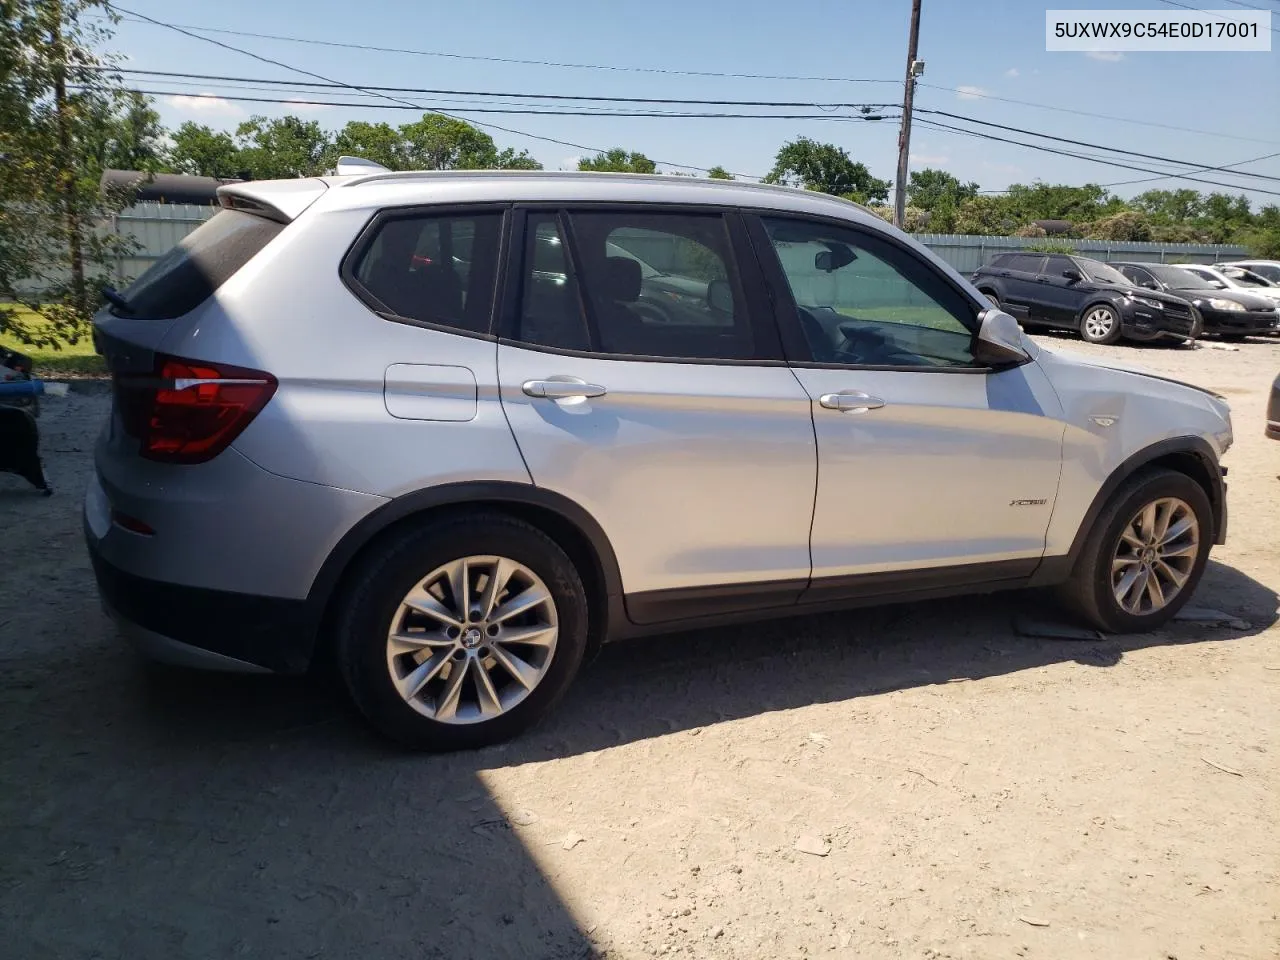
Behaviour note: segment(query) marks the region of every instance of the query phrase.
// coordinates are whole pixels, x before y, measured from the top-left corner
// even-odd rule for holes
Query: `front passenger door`
[[[818,484],[811,539],[814,584],[808,595],[815,599],[893,591],[908,585],[1011,579],[1028,574],[1040,560],[1057,490],[1063,433],[1057,396],[1035,362],[997,372],[976,365],[970,348],[980,306],[915,251],[879,235],[828,222],[763,216],[753,223],[753,238],[773,290],[789,361],[811,399],[818,450]]]

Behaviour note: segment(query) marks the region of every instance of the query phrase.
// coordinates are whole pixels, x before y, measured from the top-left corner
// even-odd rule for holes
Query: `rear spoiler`
[[[282,223],[289,223],[302,213],[329,188],[323,180],[316,178],[300,178],[292,180],[253,181],[222,185],[217,190],[217,199],[222,208],[248,212]]]

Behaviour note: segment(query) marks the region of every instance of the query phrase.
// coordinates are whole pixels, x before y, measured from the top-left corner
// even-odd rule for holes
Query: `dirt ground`
[[[683,635],[608,647],[550,721],[511,745],[447,757],[404,755],[371,736],[330,688],[305,681],[189,674],[144,667],[116,638],[99,610],[79,527],[79,502],[105,397],[77,395],[45,404],[43,448],[56,497],[42,500],[15,478],[0,476],[0,737],[0,955],[16,958],[493,958],[644,957],[779,958],[822,954],[858,958],[1259,958],[1280,956],[1280,547],[1280,443],[1263,439],[1265,392],[1280,367],[1280,342],[1252,341],[1235,350],[1090,347],[1069,338],[1045,338],[1056,348],[1118,358],[1219,390],[1234,403],[1230,543],[1217,551],[1195,603],[1227,612],[1231,626],[1180,622],[1155,635],[1082,642],[1018,637],[1012,619],[1043,604],[1035,595],[918,604]]]

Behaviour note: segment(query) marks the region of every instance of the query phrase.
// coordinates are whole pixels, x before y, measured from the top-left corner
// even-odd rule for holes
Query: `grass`
[[[106,372],[104,358],[95,354],[91,339],[86,335],[74,344],[59,342],[57,348],[49,346],[36,347],[24,344],[10,333],[0,333],[0,347],[11,349],[30,357],[33,362],[33,374],[37,377],[48,379],[63,377],[104,376]],[[37,315],[25,308],[7,304],[3,308],[16,314],[30,327],[38,329],[44,321]]]

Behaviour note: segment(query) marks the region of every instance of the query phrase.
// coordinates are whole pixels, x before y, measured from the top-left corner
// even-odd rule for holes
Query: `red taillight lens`
[[[261,371],[165,356],[157,357],[156,372],[152,377],[117,376],[116,381],[118,407],[125,430],[142,441],[141,455],[147,459],[172,463],[202,463],[220,454],[248,425],[274,394],[278,383],[272,375]]]

